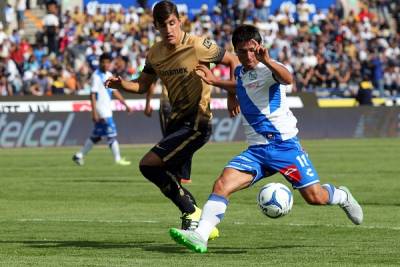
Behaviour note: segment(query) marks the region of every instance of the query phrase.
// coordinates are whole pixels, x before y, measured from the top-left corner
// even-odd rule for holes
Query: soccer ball
[[[258,194],[257,201],[260,208],[263,213],[267,216],[271,218],[278,218],[283,216],[289,213],[293,205],[293,197],[292,193],[288,187],[283,184],[279,183],[270,183],[263,186],[260,190]]]

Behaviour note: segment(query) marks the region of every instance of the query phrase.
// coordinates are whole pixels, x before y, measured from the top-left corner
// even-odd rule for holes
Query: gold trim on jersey
[[[172,158],[175,155],[180,151],[190,142],[194,140],[201,135],[201,132],[196,131],[194,134],[184,141],[175,149],[170,153],[163,158],[164,163],[165,162]]]

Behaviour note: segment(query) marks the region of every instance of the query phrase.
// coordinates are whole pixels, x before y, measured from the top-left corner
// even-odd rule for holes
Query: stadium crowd
[[[330,7],[327,11],[319,10],[305,0],[301,0],[294,4],[288,1],[283,3],[278,10],[270,12],[271,0],[235,0],[233,6],[229,6],[228,1],[218,0],[218,6],[211,8],[204,4],[198,14],[190,18],[185,12],[181,12],[181,20],[185,31],[211,38],[228,50],[232,51],[230,36],[235,25],[243,23],[249,23],[257,26],[263,35],[264,43],[272,57],[285,64],[294,75],[296,82],[291,90],[298,91],[316,92],[319,97],[354,97],[361,86],[373,83],[373,95],[383,97],[396,96],[400,90],[400,2],[386,0],[360,1],[359,11],[346,10],[339,3]],[[125,79],[137,77],[144,65],[147,50],[151,44],[158,40],[150,9],[139,6],[133,6],[128,9],[86,9],[82,11],[78,8],[61,14],[57,2],[48,2],[46,6],[47,14],[43,19],[43,28],[37,32],[34,44],[29,42],[23,31],[0,25],[0,95],[34,95],[89,94],[90,76],[98,66],[98,58],[104,51],[113,55],[113,73]],[[229,78],[229,69],[218,65],[213,68],[215,75]]]

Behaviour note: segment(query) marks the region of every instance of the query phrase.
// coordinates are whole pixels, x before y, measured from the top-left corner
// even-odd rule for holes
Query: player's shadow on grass
[[[108,249],[131,248],[142,248],[150,245],[155,242],[153,241],[126,242],[109,242],[103,241],[105,242],[99,241],[73,241],[53,240],[37,241],[33,240],[17,241],[9,240],[11,241],[0,241],[0,243],[8,243],[21,244],[33,248],[70,248],[68,247],[77,248],[87,248]]]
[[[119,179],[103,179],[105,180],[99,179],[72,179],[74,180],[62,181],[62,182],[83,183],[142,183],[145,181],[143,180],[138,181],[131,179],[127,179],[123,180]]]
[[[250,251],[259,250],[281,250],[297,248],[314,247],[321,247],[317,246],[293,245],[276,245],[278,246],[256,247],[217,247],[219,246],[213,247],[214,246],[209,247],[208,254],[236,254],[234,255],[241,254],[246,254]],[[171,254],[172,253],[176,253],[180,254],[184,252],[194,253],[182,246],[173,244],[163,244],[157,245],[153,244],[148,246],[144,246],[142,249],[146,251],[158,252]]]
[[[153,252],[159,252],[163,253],[172,254],[176,253],[177,254],[181,254],[186,252],[189,254],[193,254],[193,252],[182,246],[173,244],[161,244],[157,245],[153,245],[147,246],[142,247],[143,250]],[[218,252],[214,250],[219,248],[212,248],[211,255],[212,253],[229,254],[243,254],[247,253],[247,250],[242,249],[230,248],[224,248],[223,251]]]

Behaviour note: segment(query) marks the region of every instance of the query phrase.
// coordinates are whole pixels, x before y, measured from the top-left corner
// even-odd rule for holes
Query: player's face
[[[246,70],[247,69],[254,69],[257,65],[260,62],[256,59],[255,52],[255,46],[254,42],[250,41],[246,41],[240,43],[236,45],[235,51],[239,59],[239,60]]]
[[[175,16],[177,15],[172,14],[163,22],[165,23],[156,23],[156,27],[159,31],[162,39],[165,44],[174,46],[175,45],[179,43],[181,35],[181,25],[180,20]]]
[[[104,72],[109,70],[111,65],[111,61],[108,59],[103,59],[100,63],[100,67],[101,71],[103,71]]]

